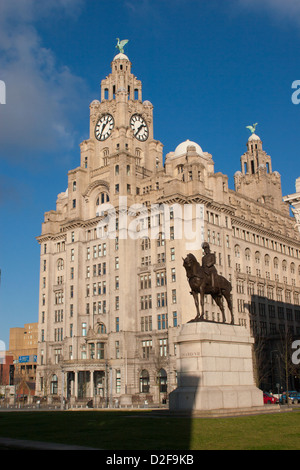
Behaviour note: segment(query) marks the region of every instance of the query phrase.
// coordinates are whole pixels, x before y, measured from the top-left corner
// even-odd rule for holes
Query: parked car
[[[300,403],[300,392],[294,391],[289,391],[288,394],[288,396],[292,404],[295,404]],[[281,397],[280,402],[282,403],[287,403],[286,392],[284,392]]]
[[[279,402],[279,400],[277,398],[266,392],[263,393],[264,404],[275,404]]]

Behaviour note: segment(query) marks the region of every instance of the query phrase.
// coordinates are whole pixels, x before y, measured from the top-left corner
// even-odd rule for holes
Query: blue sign
[[[26,363],[33,362],[37,362],[37,355],[26,355],[24,356],[19,356],[19,360],[18,358],[19,363]]]

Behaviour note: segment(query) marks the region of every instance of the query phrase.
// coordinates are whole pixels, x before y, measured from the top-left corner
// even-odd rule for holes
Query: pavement
[[[68,445],[56,443],[52,443],[36,441],[23,440],[10,438],[6,438],[0,437],[0,450],[98,450],[98,451],[102,449],[79,446],[73,445]]]

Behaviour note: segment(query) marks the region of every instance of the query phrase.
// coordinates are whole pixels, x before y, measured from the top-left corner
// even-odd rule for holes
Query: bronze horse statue
[[[231,314],[231,324],[234,324],[234,320],[232,308],[232,300],[231,295],[232,285],[227,279],[220,275],[216,274],[215,277],[215,284],[213,287],[210,277],[206,275],[203,268],[199,263],[194,255],[189,253],[183,261],[183,265],[186,270],[186,273],[194,300],[197,312],[197,316],[191,321],[204,321],[204,297],[206,294],[210,294],[222,312],[223,319],[223,323],[226,323],[226,319],[223,301],[224,296],[226,300]],[[199,308],[199,301],[198,294],[200,294],[201,314]]]

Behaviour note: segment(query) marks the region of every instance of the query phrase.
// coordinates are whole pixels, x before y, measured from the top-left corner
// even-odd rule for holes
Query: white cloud
[[[59,148],[69,149],[74,143],[74,132],[71,125],[72,113],[81,101],[85,84],[83,79],[77,76],[66,66],[59,65],[57,59],[52,51],[44,47],[35,22],[49,15],[70,15],[68,7],[72,4],[72,16],[80,7],[83,0],[52,0],[48,2],[42,2],[38,0],[3,0],[0,5],[0,78],[6,83],[6,104],[0,106],[0,152],[3,158],[13,158],[21,161],[25,153],[32,152],[32,156],[36,157],[44,151],[54,151]]]
[[[257,11],[258,14],[263,13],[267,13],[280,22],[288,20],[290,22],[300,25],[300,0],[237,0],[237,4],[241,7],[243,7],[249,10]]]

